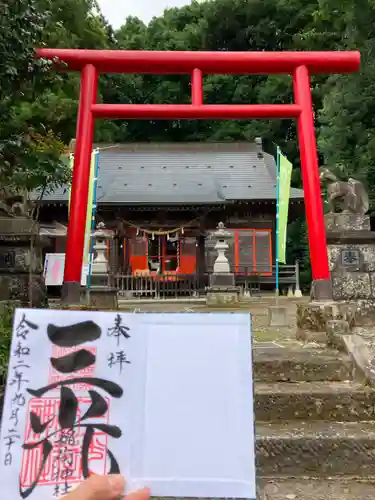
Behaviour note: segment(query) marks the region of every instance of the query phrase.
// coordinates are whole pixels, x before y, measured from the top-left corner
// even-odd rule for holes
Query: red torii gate
[[[297,118],[298,132],[309,244],[313,283],[313,294],[316,299],[328,299],[332,296],[326,244],[326,238],[319,177],[310,82],[310,74],[352,73],[360,68],[360,52],[242,52],[126,51],[67,49],[37,49],[36,57],[64,63],[63,70],[81,71],[81,81],[69,222],[62,297],[65,302],[76,303],[79,299],[88,196],[89,175],[95,118],[128,119],[231,119]],[[187,74],[191,74],[192,104],[167,104],[154,105],[144,104],[97,104],[98,77],[99,73]],[[293,76],[295,104],[255,105],[204,105],[203,100],[203,74],[289,74]]]

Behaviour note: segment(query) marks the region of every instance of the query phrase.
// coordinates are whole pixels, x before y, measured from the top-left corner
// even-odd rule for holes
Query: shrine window
[[[251,228],[249,229],[226,229],[233,233],[233,238],[228,243],[228,249],[226,253],[230,266],[234,273],[246,275],[251,274],[264,275],[262,276],[272,275],[272,233],[271,229],[259,229]],[[206,234],[206,240],[205,244],[206,250],[206,267],[208,272],[212,272],[217,253],[215,249],[216,240],[213,236],[213,232]]]

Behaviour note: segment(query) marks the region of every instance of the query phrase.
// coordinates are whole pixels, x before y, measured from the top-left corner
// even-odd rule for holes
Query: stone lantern
[[[216,241],[215,247],[214,247],[218,254],[214,263],[213,270],[213,274],[230,274],[230,267],[229,262],[225,254],[229,247],[228,243],[233,237],[232,233],[225,230],[225,225],[221,222],[217,226],[217,231],[213,233],[213,237]]]
[[[94,243],[93,247],[95,256],[92,262],[91,267],[91,277],[94,277],[94,281],[97,276],[101,276],[103,278],[107,277],[107,284],[109,281],[109,264],[107,258],[107,242],[109,238],[108,234],[105,230],[105,226],[104,223],[98,223],[97,230],[93,233],[92,238],[94,239]]]
[[[88,304],[103,309],[117,309],[118,305],[117,296],[117,290],[112,283],[109,263],[107,257],[108,242],[113,236],[105,230],[105,226],[102,222],[98,224],[96,231],[93,233],[92,237],[94,241],[93,248],[95,256],[91,264],[91,272],[88,278],[87,289]]]
[[[217,229],[212,235],[212,237],[216,242],[214,247],[217,252],[217,256],[215,260],[212,273],[210,277],[210,285],[207,291],[207,304],[211,306],[221,306],[230,305],[238,302],[239,296],[239,288],[235,286],[235,276],[231,271],[229,262],[225,254],[229,247],[228,242],[233,238],[233,234],[229,231],[226,230],[224,225],[221,221],[218,225]]]

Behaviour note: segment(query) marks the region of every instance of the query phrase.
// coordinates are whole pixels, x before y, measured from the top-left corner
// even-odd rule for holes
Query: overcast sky
[[[180,7],[190,3],[190,0],[98,0],[102,11],[107,20],[111,23],[114,28],[119,28],[123,23],[127,16],[134,16],[138,17],[147,23],[155,16],[161,16],[165,8],[176,7]]]

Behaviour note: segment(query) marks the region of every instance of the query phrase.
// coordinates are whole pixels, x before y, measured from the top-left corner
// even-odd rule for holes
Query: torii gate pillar
[[[310,74],[350,73],[359,70],[360,52],[201,52],[121,51],[66,49],[37,49],[36,57],[65,63],[61,68],[81,72],[81,84],[70,208],[63,289],[63,301],[67,303],[78,303],[80,298],[80,286],[87,210],[90,164],[95,118],[148,119],[246,119],[293,118],[297,119],[307,226],[313,280],[312,295],[315,300],[330,300],[332,293],[328,261],[322,199],[321,195],[310,83]],[[97,103],[98,73],[186,74],[190,74],[192,79],[192,103],[179,105],[118,105]],[[289,74],[293,76],[295,104],[270,105],[204,105],[202,74]]]

